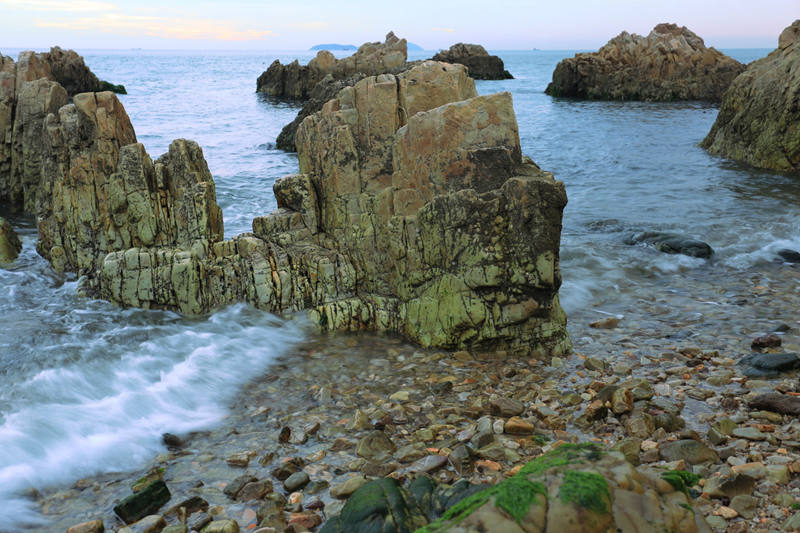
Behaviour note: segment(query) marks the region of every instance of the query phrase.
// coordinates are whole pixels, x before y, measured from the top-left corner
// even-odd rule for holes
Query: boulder
[[[735,77],[745,69],[744,65],[714,49],[706,47],[702,39],[685,27],[667,23],[657,24],[647,37],[623,32],[594,53],[580,53],[559,62],[545,91],[548,95],[603,100],[633,100],[656,101],[695,100],[720,101],[723,94]]]
[[[735,79],[725,94],[717,117],[709,133],[701,144],[708,152],[743,162],[753,166],[780,171],[797,172],[800,168],[800,95],[800,18],[781,33],[778,48],[765,57],[749,64],[744,72]]]
[[[125,523],[130,524],[156,512],[171,498],[171,494],[164,481],[158,479],[140,491],[130,495],[122,500],[114,507],[114,511]]]
[[[124,86],[112,84],[108,82],[99,80],[95,74],[86,66],[83,58],[73,50],[64,50],[55,45],[49,52],[40,54],[44,62],[48,63],[53,79],[65,88],[69,95],[73,95],[85,92],[99,92],[108,90],[122,94],[127,94]]]
[[[14,261],[17,257],[22,249],[22,245],[16,233],[8,222],[0,216],[0,263],[8,263]]]
[[[377,42],[365,43],[351,56],[338,60],[328,50],[320,50],[315,57],[306,65],[300,65],[297,60],[287,65],[282,64],[277,59],[257,78],[257,91],[266,94],[271,97],[290,100],[307,100],[317,83],[329,74],[335,79],[345,79],[356,74],[370,76],[386,73],[399,72],[406,69],[407,49],[406,40],[397,38],[393,32],[389,32],[383,43]]]
[[[528,355],[564,353],[570,346],[557,293],[561,280],[558,265],[561,216],[566,200],[563,185],[522,155],[510,94],[478,96],[464,66],[426,62],[405,73],[368,77],[345,89],[299,126],[296,138],[301,174],[280,179],[274,186],[279,210],[253,221],[253,233],[218,242],[209,236],[180,247],[157,244],[112,252],[102,259],[97,295],[123,305],[175,309],[194,315],[239,300],[273,311],[310,309],[312,320],[324,330],[373,330],[397,332],[422,345],[477,350],[499,350]]]
[[[473,79],[482,80],[494,80],[513,79],[513,76],[505,69],[502,59],[497,56],[488,54],[484,47],[480,45],[474,44],[457,43],[447,50],[443,50],[434,55],[431,59],[434,61],[462,64],[468,68],[468,73]]]
[[[373,481],[355,492],[345,505],[341,514],[330,519],[320,533],[337,533],[341,531],[383,531],[388,532],[415,531],[419,533],[464,533],[474,531],[500,531],[512,533],[540,533],[628,531],[658,531],[711,532],[701,515],[692,509],[687,489],[699,480],[699,476],[679,471],[659,471],[642,467],[635,469],[619,452],[607,452],[595,444],[563,444],[525,465],[514,475],[493,486],[482,488],[459,482],[450,490],[454,497],[449,501],[424,478],[415,480],[406,492],[393,478]],[[420,521],[434,518],[443,512],[441,518],[420,527]]]
[[[764,393],[753,398],[747,403],[752,410],[762,410],[795,416],[800,415],[800,398],[779,393]]]
[[[786,372],[800,369],[800,355],[793,353],[766,353],[762,354],[755,354],[744,357],[738,362],[744,375],[751,378],[762,377],[774,377]]]
[[[699,258],[709,258],[714,254],[713,250],[707,243],[678,234],[663,232],[642,232],[628,236],[623,242],[628,245],[643,244],[654,247],[658,251],[670,254],[681,254]]]

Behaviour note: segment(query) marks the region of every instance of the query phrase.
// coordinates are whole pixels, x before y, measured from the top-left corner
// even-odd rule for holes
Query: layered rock
[[[711,130],[701,145],[712,153],[731,158],[758,167],[782,171],[797,172],[800,168],[800,19],[796,21],[781,33],[777,48],[766,57],[749,64],[746,70],[735,79],[724,96],[719,113]]]
[[[567,199],[562,185],[522,155],[510,94],[478,96],[464,66],[428,62],[401,74],[368,77],[343,91],[300,125],[296,138],[301,174],[280,179],[274,186],[279,211],[253,220],[253,232],[220,242],[204,237],[182,247],[137,247],[108,254],[98,275],[98,295],[123,305],[177,309],[187,313],[200,313],[233,301],[245,301],[272,311],[311,309],[314,320],[324,329],[394,331],[424,345],[530,354],[561,353],[570,348],[557,292],[561,280],[558,265],[561,214]]]
[[[367,76],[385,73],[396,73],[405,69],[407,56],[407,44],[405,39],[399,39],[391,31],[382,42],[365,43],[351,56],[338,60],[328,50],[320,50],[315,57],[306,65],[300,65],[297,60],[287,65],[283,65],[276,59],[264,73],[257,78],[257,92],[262,92],[272,97],[293,100],[307,100],[317,83],[329,74],[335,79],[343,79],[358,74]]]
[[[657,25],[647,37],[623,32],[594,53],[580,53],[559,63],[545,92],[550,95],[606,100],[638,100],[653,101],[698,100],[719,101],[735,77],[745,69],[744,65],[714,49],[706,47],[702,39],[686,28],[673,24],[663,23]]]
[[[483,46],[475,44],[456,43],[447,50],[442,50],[431,58],[432,60],[450,63],[462,64],[468,68],[470,77],[481,80],[492,80],[513,79],[513,76],[505,69],[502,59],[497,56],[491,55],[487,52]]]
[[[4,218],[0,217],[0,263],[6,263],[14,261],[20,253],[22,246],[18,236],[9,223]]]
[[[62,106],[68,103],[70,97],[85,90],[96,91],[109,84],[100,81],[85,65],[82,57],[71,50],[66,51],[54,46],[48,53],[22,52],[16,64],[11,58],[0,55],[0,202],[8,204],[10,208],[35,214],[36,210],[41,161],[43,153],[43,135],[44,121],[48,114],[54,113]]]

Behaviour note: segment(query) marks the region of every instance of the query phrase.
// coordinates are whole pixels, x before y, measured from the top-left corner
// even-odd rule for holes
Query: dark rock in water
[[[545,92],[552,96],[573,97],[604,100],[633,100],[654,101],[699,100],[719,101],[727,88],[745,66],[713,48],[706,47],[702,39],[685,27],[667,23],[657,25],[646,37],[624,31],[594,53],[580,53],[559,63]]]
[[[235,499],[237,494],[243,487],[249,483],[257,481],[257,478],[249,474],[245,474],[236,478],[230,482],[224,487],[223,492],[227,496],[232,499]]]
[[[502,59],[497,56],[489,55],[483,46],[474,44],[457,43],[446,50],[442,50],[430,59],[450,63],[456,63],[461,64],[467,67],[469,76],[474,79],[485,80],[494,80],[513,79],[513,76],[505,69]]]
[[[104,80],[100,81],[99,91],[110,91],[119,94],[128,94],[123,84],[113,84]]]
[[[628,245],[641,244],[650,245],[662,252],[672,254],[681,254],[693,257],[702,258],[709,258],[713,255],[714,251],[707,243],[677,234],[662,232],[642,232],[630,236],[623,241]]]
[[[764,410],[795,416],[800,415],[800,398],[778,393],[767,393],[758,396],[749,401],[749,407],[754,410]]]
[[[113,510],[123,521],[129,524],[135,522],[148,515],[156,513],[164,504],[168,502],[171,496],[166,484],[163,480],[156,480],[142,490],[123,499]]]
[[[748,377],[766,377],[779,375],[780,373],[800,369],[800,356],[793,353],[767,353],[750,355],[741,359],[738,364],[743,367],[742,372]]]
[[[307,117],[321,110],[323,105],[328,101],[336,97],[343,88],[355,85],[355,84],[366,76],[360,72],[346,78],[338,79],[329,74],[317,83],[312,90],[307,101],[294,120],[283,128],[276,140],[275,147],[281,150],[292,152],[296,151],[295,140],[295,136],[297,129],[302,121]]]
[[[319,533],[362,533],[370,532],[391,533],[411,533],[426,525],[428,521],[414,498],[394,478],[384,478],[369,482],[357,490],[347,501],[342,510],[341,514],[330,519],[322,528]]]
[[[800,253],[794,250],[788,249],[782,249],[777,252],[777,255],[787,262],[792,263],[800,263]]]
[[[800,107],[796,104],[800,83],[800,19],[795,21],[782,32],[778,40],[778,48],[765,57],[749,64],[744,72],[735,79],[725,94],[716,119],[706,138],[700,144],[711,153],[727,157],[758,167],[781,171],[800,172],[800,144],[797,139],[800,126]]]
[[[450,508],[465,498],[489,487],[487,484],[476,485],[462,479],[452,485],[438,484],[428,476],[421,476],[411,482],[408,489],[420,507],[427,518],[431,521],[437,520]]]
[[[751,348],[755,350],[762,350],[768,348],[772,348],[781,346],[782,342],[781,338],[778,334],[771,333],[771,334],[760,336],[754,339],[751,344]]]
[[[171,447],[181,447],[184,443],[182,439],[175,435],[170,433],[164,433],[162,436],[162,441],[166,446]]]

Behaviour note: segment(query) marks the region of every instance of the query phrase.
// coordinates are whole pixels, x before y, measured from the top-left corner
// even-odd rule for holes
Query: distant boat
[[[348,44],[341,44],[331,43],[329,44],[321,44],[315,45],[310,48],[311,51],[326,50],[356,50],[357,48],[356,46]]]

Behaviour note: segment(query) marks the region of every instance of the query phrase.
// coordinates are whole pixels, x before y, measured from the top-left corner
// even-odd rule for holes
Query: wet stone
[[[200,513],[195,513],[190,516],[187,521],[187,525],[190,530],[194,530],[199,531],[201,530],[212,521],[212,517],[204,511]]]
[[[754,441],[761,441],[766,439],[766,435],[758,429],[754,427],[744,427],[733,430],[732,436],[749,440]]]
[[[225,520],[215,520],[211,522],[203,529],[203,533],[239,533],[240,529],[238,523],[234,520],[227,519]]]
[[[761,336],[754,339],[751,344],[751,348],[755,350],[762,350],[764,349],[780,347],[782,343],[782,340],[780,336],[774,333]]]
[[[524,404],[514,399],[501,397],[493,400],[490,403],[490,411],[493,415],[505,417],[517,416],[522,414],[524,412],[525,408]]]
[[[135,523],[120,529],[117,533],[159,533],[167,525],[163,517],[159,515],[150,515],[143,518]]]
[[[436,455],[430,455],[416,461],[408,467],[409,472],[416,473],[424,473],[431,472],[438,469],[447,464],[448,460],[446,456]]]
[[[67,529],[67,533],[104,533],[104,525],[102,520],[93,520],[91,521],[85,522],[72,526]]]
[[[273,490],[272,484],[268,481],[255,481],[246,484],[242,488],[236,495],[236,500],[244,502],[254,500],[261,500],[265,495]]]
[[[290,475],[283,483],[284,488],[289,491],[294,491],[302,488],[306,486],[310,481],[309,475],[305,472],[301,470]]]
[[[685,439],[666,443],[659,450],[662,458],[667,461],[674,461],[683,460],[692,465],[708,462],[719,462],[719,457],[717,453],[702,443],[692,439]]]
[[[125,522],[129,524],[134,522],[148,515],[154,514],[157,511],[171,498],[171,494],[163,480],[156,480],[140,491],[125,498],[118,504],[114,507],[114,512]]]
[[[362,476],[355,476],[337,485],[332,486],[330,492],[331,496],[338,499],[346,499],[359,488],[368,482],[368,479]]]
[[[359,441],[356,451],[357,455],[369,460],[380,461],[386,458],[396,451],[396,447],[392,441],[381,431],[373,431]]]
[[[249,483],[257,481],[257,478],[249,474],[245,474],[236,478],[230,482],[224,487],[223,492],[227,496],[232,499],[235,499],[238,493],[243,487]]]

